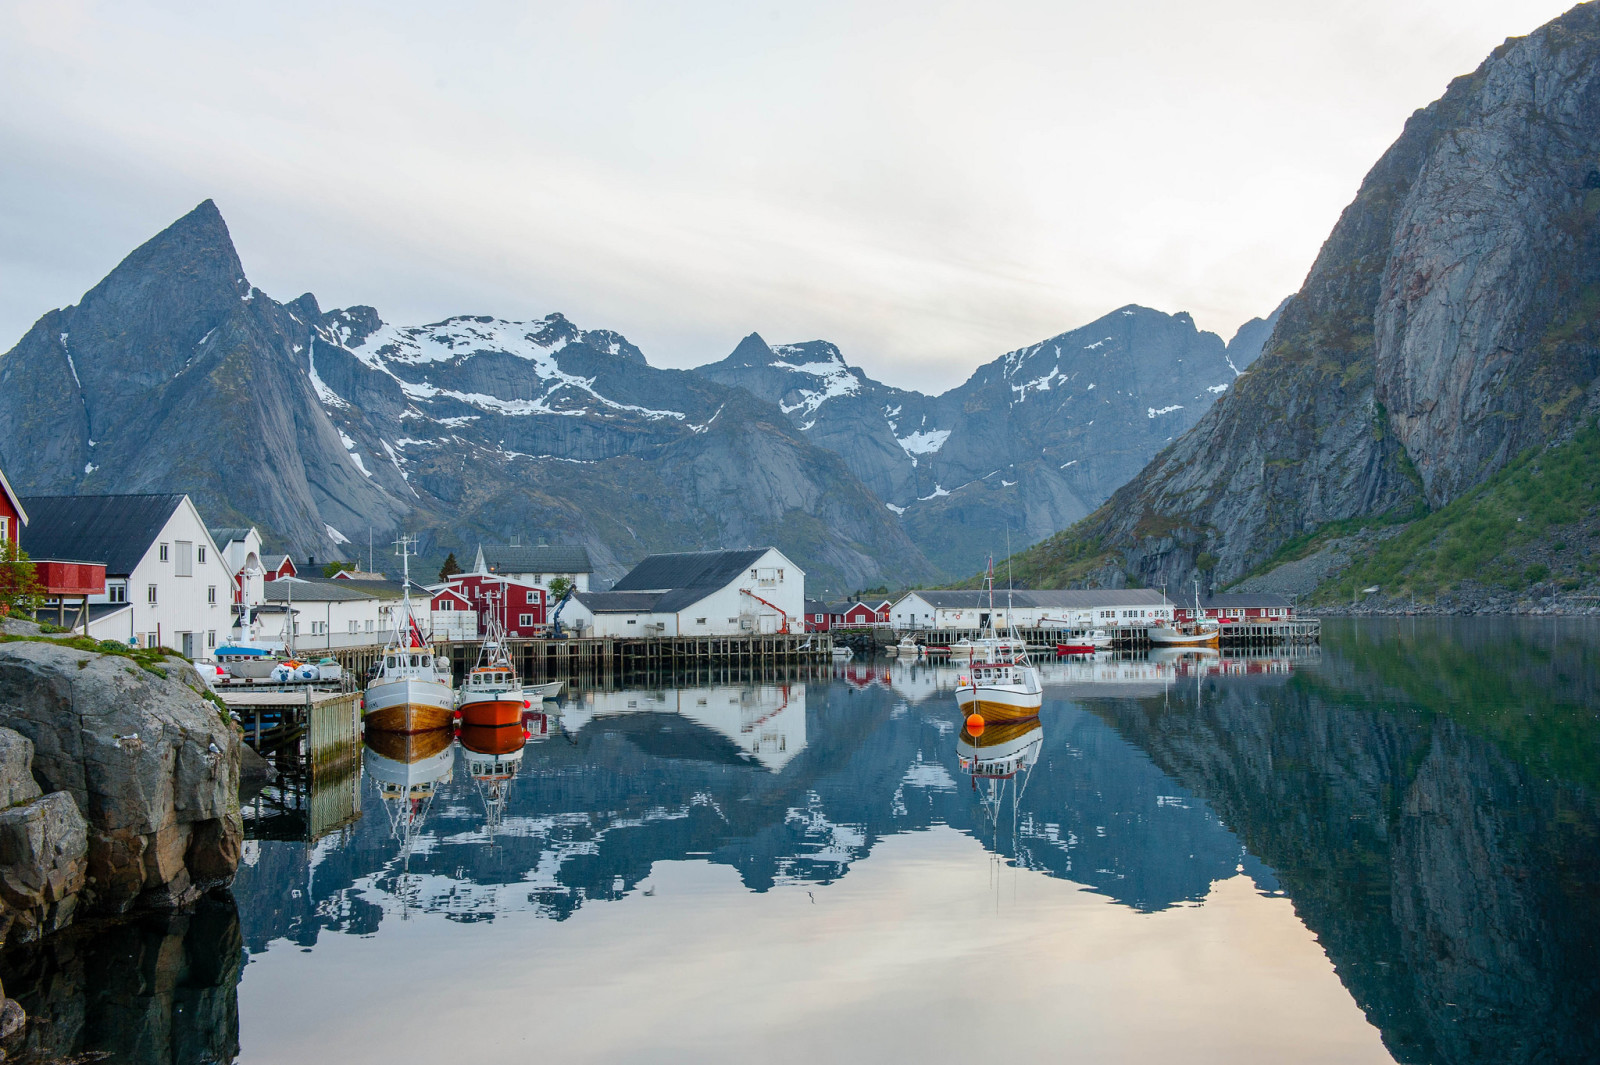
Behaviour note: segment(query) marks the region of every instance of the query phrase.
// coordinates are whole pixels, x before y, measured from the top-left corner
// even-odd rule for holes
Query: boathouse
[[[870,603],[863,601],[856,601],[846,606],[838,623],[845,627],[867,627],[879,625],[889,625],[891,621],[892,603],[886,599],[876,603]]]
[[[1291,599],[1281,595],[1262,593],[1223,593],[1201,598],[1200,605],[1206,616],[1225,624],[1248,621],[1290,620],[1296,615]],[[1181,620],[1190,620],[1195,612],[1192,603],[1177,605],[1177,617]]]
[[[231,594],[233,576],[191,499],[184,494],[132,494],[126,495],[37,496],[22,500],[30,520],[23,531],[22,546],[33,557],[95,563],[105,566],[104,590],[88,596],[88,635],[146,646],[169,646],[192,658],[205,657],[232,625]]]
[[[978,630],[991,623],[997,627],[1039,628],[1050,627],[1142,627],[1173,618],[1174,604],[1158,590],[1142,589],[996,590],[992,598],[987,590],[919,590],[908,593],[891,607],[891,625],[901,631],[938,630]]]
[[[540,588],[547,588],[556,578],[566,578],[578,592],[589,590],[593,567],[587,550],[581,546],[541,545],[526,547],[514,545],[498,546],[479,544],[471,571],[477,574],[490,574],[511,579]]]
[[[805,614],[804,573],[775,548],[649,555],[607,592],[581,591],[575,594],[563,617],[586,635],[609,637],[683,637],[755,635],[802,632]]]

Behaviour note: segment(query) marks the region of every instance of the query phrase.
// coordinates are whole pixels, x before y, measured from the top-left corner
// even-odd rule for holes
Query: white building
[[[987,590],[921,590],[908,593],[891,607],[891,625],[897,630],[979,630],[991,622],[998,628],[1088,628],[1143,627],[1172,619],[1174,604],[1156,589],[1088,589],[1084,590],[1038,590],[994,591],[992,602]]]
[[[561,620],[592,636],[735,636],[804,632],[804,573],[775,548],[651,555],[605,592],[580,592],[574,596]]]
[[[303,653],[384,642],[393,629],[395,614],[403,592],[398,582],[283,577],[265,584],[267,606],[280,609],[264,614],[260,637],[270,642],[280,639],[284,616],[279,610],[292,606],[294,614],[294,641],[296,650]],[[413,587],[413,603],[419,617],[427,617],[428,597],[426,590]],[[274,624],[281,631],[271,631]]]
[[[209,530],[233,579],[233,604],[238,605],[248,604],[254,607],[263,602],[263,586],[265,582],[265,567],[262,555],[262,541],[258,530],[254,526],[245,528],[213,528]]]
[[[233,623],[231,610],[233,574],[191,500],[184,494],[141,494],[48,497],[38,496],[24,499],[30,520],[23,533],[22,547],[34,557],[102,563],[106,566],[106,593],[90,597],[89,635],[145,646],[168,646],[196,659],[208,656]]]
[[[470,573],[493,574],[546,588],[557,578],[566,578],[579,592],[588,590],[593,569],[587,550],[581,546],[543,545],[529,547],[480,545],[477,550]]]

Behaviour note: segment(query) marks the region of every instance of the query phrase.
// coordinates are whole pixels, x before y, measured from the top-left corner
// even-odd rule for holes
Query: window
[[[537,603],[539,594],[536,590],[528,590],[526,593],[525,602],[532,604]]]
[[[535,585],[541,585],[543,581],[543,574],[535,574],[533,580]]]
[[[357,634],[360,630],[360,623],[356,620],[350,620],[348,624],[348,632],[351,634]]]
[[[696,624],[704,626],[707,622],[707,619],[702,617],[696,619]]]
[[[175,575],[182,577],[191,577],[193,573],[193,542],[177,541],[174,545],[176,550],[175,561]]]
[[[437,609],[441,611],[454,611],[455,607],[454,601],[449,599],[444,599],[438,604]]]
[[[159,560],[162,562],[169,562],[169,545],[164,543],[159,545]]]
[[[216,635],[215,630],[208,630],[207,633],[206,644],[207,648],[215,648],[216,644]]]
[[[154,605],[157,603],[157,586],[153,584],[147,586],[147,603]]]
[[[216,605],[217,599],[216,586],[208,586],[208,591],[207,600],[209,605]]]
[[[0,539],[10,539],[10,518],[7,516],[0,516]]]
[[[202,545],[197,547],[197,563],[203,565],[207,562],[206,547]]]
[[[626,624],[633,625],[637,623],[636,619],[629,619]]]
[[[531,614],[521,614],[519,617],[519,627],[530,627],[534,624],[533,615]]]
[[[127,585],[124,583],[108,583],[107,588],[107,594],[108,602],[113,603],[123,603],[127,602]]]
[[[374,631],[375,624],[374,621],[369,619],[365,624],[365,631],[370,633]]]

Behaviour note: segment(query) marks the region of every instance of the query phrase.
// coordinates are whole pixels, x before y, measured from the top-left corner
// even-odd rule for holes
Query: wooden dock
[[[1320,620],[1312,617],[1278,621],[1240,621],[1223,624],[1220,630],[1220,645],[1225,648],[1265,648],[1316,644],[1320,643]],[[1112,649],[1118,651],[1143,651],[1151,648],[1147,627],[1105,627],[1112,640]],[[950,646],[964,639],[974,641],[982,638],[979,630],[940,630],[915,630],[909,634],[919,642],[932,646]],[[1034,653],[1053,653],[1064,632],[1058,628],[1017,629],[1018,634]]]
[[[360,732],[356,693],[301,690],[269,691],[226,688],[219,693],[244,726],[244,741],[270,760],[278,776],[251,799],[245,820],[248,839],[296,839],[314,842],[360,818],[359,774]]]

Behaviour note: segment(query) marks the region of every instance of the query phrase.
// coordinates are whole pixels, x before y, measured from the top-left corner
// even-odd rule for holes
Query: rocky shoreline
[[[0,649],[0,949],[35,942],[87,917],[114,921],[135,915],[187,913],[208,894],[228,888],[238,864],[243,834],[238,802],[242,741],[238,730],[186,659],[95,644],[80,637],[44,635],[36,625],[6,621]],[[25,1025],[22,1009],[0,993],[0,1040],[11,1039]]]

